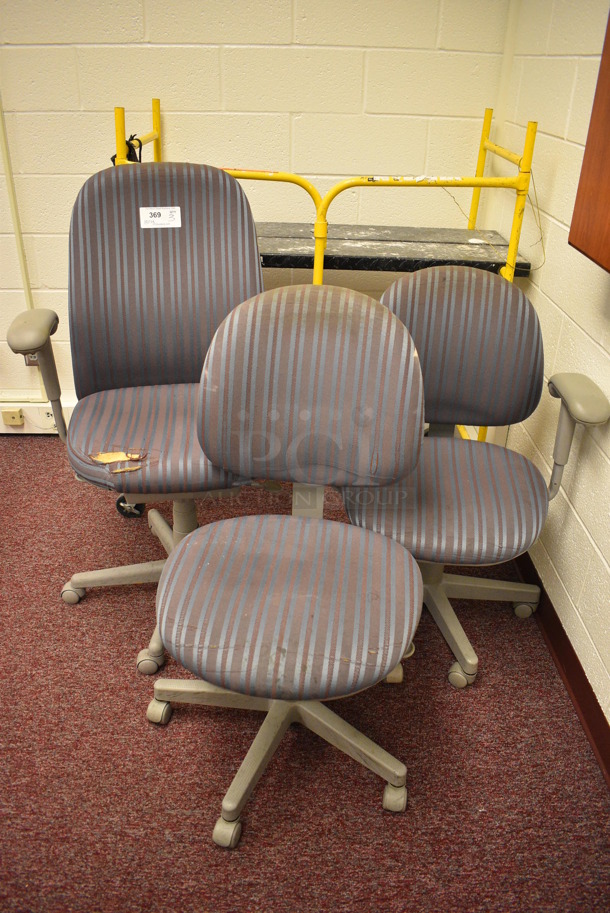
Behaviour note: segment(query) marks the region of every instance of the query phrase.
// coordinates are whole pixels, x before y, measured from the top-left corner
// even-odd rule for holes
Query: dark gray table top
[[[497,231],[381,226],[362,226],[329,224],[324,264],[326,269],[409,272],[431,266],[445,264],[469,265],[494,271],[505,265],[508,246],[507,242]],[[305,223],[270,223],[257,223],[257,233],[263,268],[313,268],[314,245],[313,225]],[[532,264],[519,254],[515,272],[515,276],[528,276]]]

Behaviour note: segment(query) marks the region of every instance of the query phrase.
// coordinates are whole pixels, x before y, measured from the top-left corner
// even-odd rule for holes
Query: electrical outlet
[[[24,415],[22,409],[14,409],[12,410],[2,410],[2,419],[4,424],[10,426],[22,426],[24,423]]]
[[[39,363],[38,360],[37,354],[25,354],[24,358],[26,366],[37,367]]]

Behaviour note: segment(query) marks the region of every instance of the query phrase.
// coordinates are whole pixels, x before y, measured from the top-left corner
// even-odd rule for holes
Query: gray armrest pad
[[[12,322],[7,333],[7,343],[15,354],[34,354],[40,351],[56,331],[59,321],[57,314],[53,310],[37,308],[20,313]]]
[[[561,399],[573,420],[579,423],[591,425],[604,424],[610,417],[610,403],[605,395],[597,385],[591,379],[584,375],[576,373],[560,373],[551,377],[549,381],[549,390],[552,395]]]

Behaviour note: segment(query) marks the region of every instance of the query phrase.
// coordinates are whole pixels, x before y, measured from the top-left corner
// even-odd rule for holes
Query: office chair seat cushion
[[[351,522],[359,527],[374,530],[399,541],[419,560],[444,564],[487,565],[509,560],[526,551],[536,540],[543,526],[548,508],[548,491],[543,477],[532,463],[520,454],[492,444],[459,439],[430,437],[425,439],[417,469],[409,477],[394,485],[375,491],[353,488],[343,489],[343,498]]]
[[[382,536],[335,521],[269,515],[234,518],[207,525],[186,537],[168,558],[158,587],[157,614],[162,641],[176,660],[205,681],[238,693],[283,700],[335,698],[362,690],[384,678],[400,661],[415,632],[421,612],[423,590],[418,565],[402,546]]]
[[[232,484],[229,474],[213,466],[201,450],[196,429],[198,384],[137,387],[103,391],[86,396],[77,403],[70,421],[67,446],[70,463],[78,476],[96,485],[127,494],[179,494],[227,488]],[[103,463],[99,454],[121,454],[132,458]]]

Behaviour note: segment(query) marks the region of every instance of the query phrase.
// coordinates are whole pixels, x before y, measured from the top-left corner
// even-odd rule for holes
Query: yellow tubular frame
[[[224,171],[236,179],[241,180],[249,180],[247,179],[291,183],[301,187],[311,196],[317,214],[322,203],[322,198],[320,193],[311,182],[299,175],[287,172],[270,171],[245,170],[225,168]],[[314,284],[323,284],[320,282],[316,283],[315,278],[315,259],[316,255],[314,252]],[[324,252],[322,249],[322,258]]]
[[[158,162],[162,161],[161,127],[160,106],[160,99],[152,99],[152,129],[149,133],[136,137],[142,146],[153,143],[153,161]],[[116,106],[114,110],[115,120],[116,154],[115,165],[131,164],[127,158],[128,149],[126,140],[125,117],[125,108]]]
[[[506,188],[516,191],[516,199],[507,254],[506,264],[499,273],[511,283],[514,277],[521,229],[531,174],[531,167],[537,126],[537,122],[528,122],[523,153],[519,155],[489,141],[493,109],[486,109],[475,176],[456,178],[422,176],[417,178],[396,176],[383,177],[367,176],[356,177],[340,182],[328,191],[317,210],[314,231],[316,242],[314,257],[314,283],[321,283],[323,278],[323,256],[326,245],[327,229],[327,212],[332,201],[342,192],[353,187],[390,187],[473,187],[473,194],[468,223],[468,229],[475,229],[481,190],[485,188]],[[497,155],[518,167],[518,175],[511,177],[483,177],[487,152]]]
[[[493,113],[493,109],[489,108],[485,110],[475,175],[470,177],[393,177],[360,176],[341,181],[330,189],[323,197],[307,179],[289,172],[224,169],[237,180],[259,180],[292,183],[302,187],[310,196],[315,206],[313,284],[323,285],[324,259],[328,234],[327,214],[331,203],[341,192],[354,187],[472,187],[473,192],[467,228],[475,230],[482,188],[502,188],[515,190],[516,198],[505,266],[501,268],[500,274],[511,283],[514,278],[519,241],[529,187],[537,123],[532,121],[528,122],[523,151],[520,155],[489,141]],[[153,142],[154,161],[161,161],[161,128],[159,99],[153,99],[152,106],[153,131],[138,138],[143,145]],[[124,108],[115,108],[116,165],[127,164],[127,151]],[[487,153],[496,155],[517,167],[519,173],[512,177],[484,177]],[[478,440],[485,440],[487,429],[479,427]],[[468,438],[466,428],[458,425],[459,434]]]
[[[475,230],[481,190],[485,188],[503,188],[515,190],[516,200],[505,266],[499,272],[509,281],[513,281],[521,229],[530,180],[532,160],[537,127],[536,121],[528,123],[523,151],[520,155],[491,142],[489,138],[493,113],[489,107],[485,112],[475,175],[470,177],[415,177],[392,176],[387,177],[361,176],[341,181],[329,190],[323,198],[310,181],[301,176],[287,172],[238,169],[224,169],[236,179],[287,182],[303,187],[311,197],[316,210],[314,233],[315,240],[313,278],[314,284],[323,284],[324,257],[328,234],[327,214],[330,204],[341,192],[354,187],[471,187],[473,192],[468,224],[468,229]],[[142,145],[154,142],[153,161],[161,161],[161,128],[159,99],[152,99],[153,130],[138,138]],[[518,175],[511,177],[484,177],[484,171],[488,152],[507,160],[518,168]],[[127,164],[127,151],[124,108],[115,108],[116,164]]]

